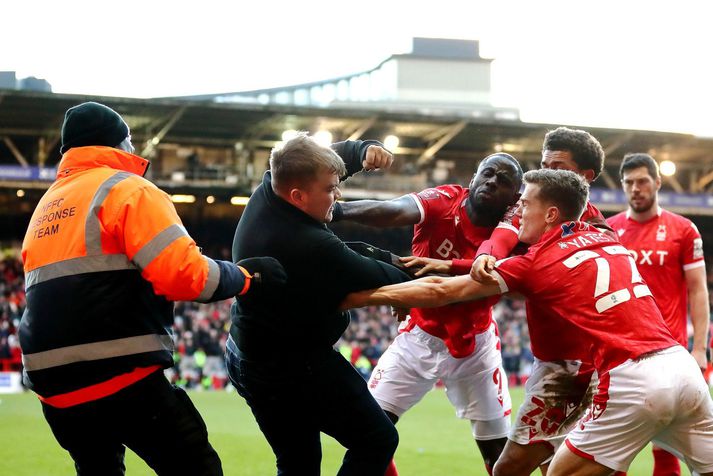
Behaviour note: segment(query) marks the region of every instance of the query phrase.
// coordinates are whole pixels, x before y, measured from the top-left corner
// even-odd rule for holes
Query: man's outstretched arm
[[[502,293],[498,284],[484,284],[476,282],[467,275],[454,277],[429,277],[407,282],[349,294],[340,307],[344,309],[383,304],[403,308],[420,307],[418,308],[438,307],[453,303],[478,299]]]
[[[421,219],[421,213],[416,202],[416,198],[410,195],[405,195],[398,198],[384,201],[372,200],[362,200],[347,202],[337,202],[335,205],[335,212],[333,221],[347,220],[371,226],[380,227],[393,227],[413,225],[418,223]]]

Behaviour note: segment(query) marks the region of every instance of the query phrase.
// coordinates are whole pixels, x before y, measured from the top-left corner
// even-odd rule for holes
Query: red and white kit
[[[671,333],[682,346],[687,347],[688,342],[687,327],[687,289],[684,271],[705,266],[702,239],[695,225],[689,220],[681,216],[659,208],[656,216],[645,222],[640,223],[630,218],[629,211],[620,213],[608,219],[608,223],[618,235],[621,243],[629,249],[642,276],[652,291]]]
[[[562,443],[567,433],[573,429],[576,423],[584,414],[596,389],[597,380],[589,351],[588,338],[574,325],[567,321],[554,323],[539,318],[539,307],[528,301],[525,306],[534,360],[531,374],[526,384],[524,400],[518,411],[508,438],[521,445],[546,442],[556,450]],[[519,217],[514,215],[498,224],[490,239],[482,244],[478,253],[487,253],[499,258],[507,257],[518,243]],[[592,220],[604,222],[603,214],[589,201],[580,221],[586,222]]]
[[[698,472],[713,472],[713,402],[695,361],[672,337],[651,294],[627,249],[585,222],[572,222],[548,231],[525,255],[499,261],[494,272],[503,292],[520,292],[537,311],[530,320],[546,321],[553,332],[564,322],[572,323],[588,339],[593,363],[599,375],[598,389],[588,413],[568,435],[566,443],[573,452],[620,471],[625,471],[636,454],[653,438],[682,454],[689,465]],[[569,340],[568,327],[561,327],[559,341]]]
[[[506,437],[511,409],[511,403],[500,354],[500,342],[492,315],[492,307],[500,298],[495,298],[429,309],[411,309],[410,317],[399,335],[380,359],[372,374],[369,386],[375,398],[383,408],[397,415],[402,414],[420,400],[439,378],[445,383],[447,394],[459,417],[482,421],[503,419],[504,434],[475,436],[481,439]],[[468,218],[465,207],[469,189],[456,185],[444,185],[412,195],[421,212],[421,220],[414,228],[413,255],[454,261],[454,266],[463,266],[462,275],[468,272],[479,245],[491,235],[493,228],[474,226]]]

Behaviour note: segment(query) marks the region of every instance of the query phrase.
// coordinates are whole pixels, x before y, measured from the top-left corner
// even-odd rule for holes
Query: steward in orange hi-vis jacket
[[[274,258],[259,258],[237,265],[204,257],[181,223],[169,196],[143,177],[150,162],[133,154],[128,126],[115,111],[98,103],[85,103],[68,109],[62,129],[62,156],[56,180],[42,198],[32,216],[22,249],[26,280],[27,307],[20,326],[25,384],[39,395],[46,418],[59,443],[70,452],[79,474],[124,474],[124,446],[130,447],[160,474],[222,474],[220,460],[208,441],[204,422],[184,392],[168,383],[161,370],[172,366],[173,341],[169,330],[173,322],[173,300],[217,301],[248,292],[253,273],[259,272],[264,284],[279,284],[285,280],[284,270]]]

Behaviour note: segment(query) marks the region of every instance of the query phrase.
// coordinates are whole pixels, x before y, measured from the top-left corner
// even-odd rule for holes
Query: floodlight
[[[248,203],[249,197],[241,196],[235,196],[231,197],[230,202],[233,205],[244,206]]]
[[[194,195],[174,194],[175,195],[171,195],[171,198],[172,202],[177,203],[193,203],[196,201],[196,197]]]
[[[399,142],[400,142],[398,137],[394,135],[389,135],[384,138],[383,144],[387,150],[394,152],[397,147],[399,146]]]
[[[320,145],[324,147],[329,147],[332,142],[332,133],[326,130],[320,130],[313,135],[313,139]]]
[[[673,176],[676,172],[676,164],[673,162],[669,160],[665,160],[660,163],[660,171],[662,175],[669,177],[669,176]]]
[[[282,133],[281,138],[283,142],[289,141],[291,139],[297,136],[298,132],[298,131],[290,129],[291,130],[286,130]]]

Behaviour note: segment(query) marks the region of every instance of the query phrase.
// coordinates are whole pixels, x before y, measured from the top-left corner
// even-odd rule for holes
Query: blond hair
[[[315,179],[320,171],[325,171],[336,174],[340,177],[346,176],[346,167],[340,156],[330,148],[321,146],[305,132],[300,132],[293,138],[284,143],[282,147],[277,147],[272,150],[269,161],[272,174],[272,184],[274,189],[285,192],[295,186],[304,186]]]

